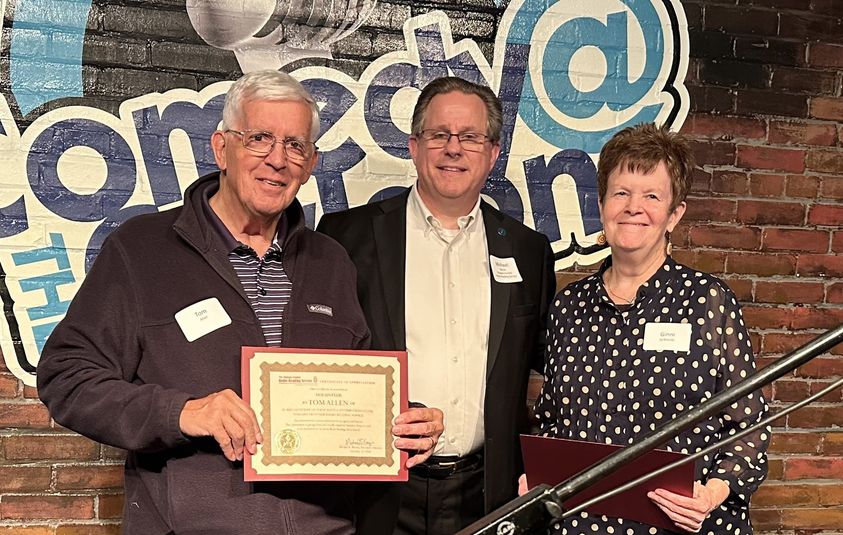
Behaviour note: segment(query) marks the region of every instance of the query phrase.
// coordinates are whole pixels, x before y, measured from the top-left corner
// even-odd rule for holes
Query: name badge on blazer
[[[689,352],[691,339],[692,327],[690,323],[658,323],[650,322],[645,324],[643,346],[643,350]]]
[[[515,259],[511,257],[505,258],[500,258],[490,255],[490,267],[494,280],[500,283],[515,283],[520,282],[523,280],[518,269]]]
[[[175,314],[175,319],[180,327],[188,342],[192,342],[197,339],[207,334],[232,323],[231,319],[216,297],[212,297],[198,302],[188,306]]]

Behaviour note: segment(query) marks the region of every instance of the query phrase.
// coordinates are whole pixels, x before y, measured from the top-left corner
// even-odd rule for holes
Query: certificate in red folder
[[[618,450],[621,446],[583,441],[521,435],[521,444],[527,478],[530,488],[539,484],[557,485],[596,463]],[[599,502],[588,508],[589,513],[632,520],[656,527],[677,531],[677,527],[647,496],[648,492],[660,488],[689,497],[693,495],[694,463],[688,462],[622,493]],[[685,454],[660,450],[653,450],[617,470],[565,502],[566,508],[570,508],[684,457]]]

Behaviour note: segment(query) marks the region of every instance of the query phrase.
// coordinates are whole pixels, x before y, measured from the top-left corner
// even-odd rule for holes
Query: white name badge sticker
[[[507,258],[500,258],[490,255],[490,265],[493,276],[496,281],[502,283],[515,283],[520,282],[523,280],[516,264],[515,259],[511,257]]]
[[[217,298],[213,297],[201,301],[187,307],[176,313],[174,317],[189,343],[213,331],[232,323],[231,319]]]
[[[643,346],[644,350],[689,352],[690,348],[691,335],[692,329],[690,323],[645,323]]]

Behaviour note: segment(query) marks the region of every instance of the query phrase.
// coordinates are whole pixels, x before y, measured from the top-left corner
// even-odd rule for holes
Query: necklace
[[[606,281],[604,279],[604,285],[605,287],[608,291],[610,295],[624,302],[624,304],[630,305],[634,304],[634,298],[632,299],[628,299],[619,295],[613,291]]]

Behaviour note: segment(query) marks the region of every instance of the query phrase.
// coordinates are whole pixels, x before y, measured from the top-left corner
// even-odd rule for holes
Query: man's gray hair
[[[320,128],[319,111],[316,102],[304,86],[287,73],[275,70],[262,70],[248,73],[241,77],[231,86],[226,95],[223,113],[222,129],[234,128],[243,114],[242,108],[245,102],[266,101],[278,101],[283,100],[304,102],[311,108],[312,114],[311,137],[310,141],[315,141],[319,134]]]

